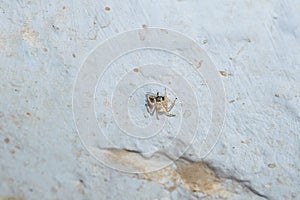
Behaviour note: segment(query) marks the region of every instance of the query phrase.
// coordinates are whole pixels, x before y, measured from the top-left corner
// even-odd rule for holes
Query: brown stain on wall
[[[140,175],[140,178],[150,181],[158,182],[162,184],[165,188],[171,192],[176,189],[180,185],[192,192],[201,192],[205,194],[210,195],[216,193],[224,192],[224,188],[222,188],[221,184],[221,180],[213,170],[206,162],[202,161],[192,163],[190,162],[186,162],[182,160],[177,160],[175,164],[154,172],[146,173]]]
[[[174,166],[170,166],[172,165],[169,166],[157,171],[147,173],[143,173],[139,175],[139,178],[145,179],[145,180],[157,182],[163,185],[163,187],[167,190],[171,192],[177,188],[180,183],[180,177],[179,175],[174,168]]]
[[[200,193],[215,198],[227,199],[238,192],[240,189],[244,189],[253,193],[253,194],[266,199],[270,199],[268,197],[260,193],[249,185],[249,181],[245,181],[226,173],[220,169],[213,166],[208,161],[192,161],[185,158],[181,158],[172,162],[170,159],[170,165],[156,171],[149,172],[149,165],[156,166],[155,162],[160,162],[152,158],[145,158],[137,151],[133,150],[121,149],[107,148],[102,156],[109,158],[113,162],[126,164],[123,166],[131,166],[131,168],[143,173],[139,173],[135,174],[136,177],[142,179],[159,183],[167,190],[171,192],[175,190],[179,187],[183,187],[193,193]],[[159,153],[152,155],[158,157],[169,157]],[[227,179],[231,183],[228,185]]]
[[[184,184],[190,191],[195,192],[202,192],[208,194],[218,191],[220,188],[220,184],[221,180],[210,166],[206,162],[202,161],[192,163],[188,163],[178,160],[176,163],[177,168],[177,172],[180,176]]]
[[[227,76],[232,76],[232,74],[225,71],[219,71],[219,72],[221,75],[226,77]]]
[[[199,60],[201,61],[196,62],[196,68],[198,68],[198,69],[202,66],[203,62],[203,60]]]
[[[219,195],[227,198],[230,192],[225,189],[222,185],[222,180],[218,176],[212,167],[205,161],[193,162],[188,162],[180,159],[175,162],[174,166],[173,164],[160,170],[148,173],[144,173],[139,175],[140,178],[150,181],[158,182],[162,184],[166,190],[168,190],[171,192],[181,185],[188,190],[192,192],[199,192],[203,193],[207,195],[219,194]]]
[[[142,156],[138,153],[137,152],[124,149],[111,148],[107,148],[105,149],[101,149],[104,150],[101,154],[110,160],[110,162],[119,163],[124,166],[131,166],[138,171],[141,171],[143,168],[143,164],[141,161],[143,160]]]
[[[5,143],[9,143],[10,141],[10,139],[9,138],[5,138],[4,141]]]
[[[217,193],[222,193],[227,195],[226,189],[222,186],[221,182],[221,178],[219,178],[214,168],[210,166],[207,162],[203,161],[193,162],[180,159],[172,163],[168,166],[162,169],[155,171],[151,172],[146,172],[147,171],[149,163],[138,152],[124,149],[119,149],[109,148],[105,149],[106,153],[102,155],[109,158],[110,160],[117,163],[122,163],[126,165],[126,166],[130,165],[139,171],[143,171],[147,173],[144,173],[137,174],[138,177],[149,181],[157,182],[163,185],[166,190],[173,191],[180,185],[192,192],[201,192],[205,194],[209,195]]]
[[[25,200],[25,198],[20,196],[0,196],[0,200]]]

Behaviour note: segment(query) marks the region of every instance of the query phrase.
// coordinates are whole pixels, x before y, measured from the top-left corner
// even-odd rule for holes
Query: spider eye
[[[162,97],[162,101],[163,100],[166,98]]]
[[[153,98],[149,98],[150,100],[150,102],[154,102],[155,99]]]

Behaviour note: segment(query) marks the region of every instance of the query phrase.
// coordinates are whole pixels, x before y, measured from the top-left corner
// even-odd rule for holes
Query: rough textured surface
[[[195,0],[137,1],[105,1],[88,0],[83,2],[75,1],[49,1],[21,0],[19,1],[0,1],[0,62],[1,76],[0,93],[0,199],[177,199],[299,199],[300,159],[299,153],[300,149],[300,26],[299,3],[291,0],[257,1],[199,1]],[[208,54],[220,72],[225,87],[226,97],[226,116],[221,138],[215,147],[203,161],[198,158],[199,146],[196,141],[182,157],[171,165],[159,171],[142,174],[129,174],[114,170],[96,161],[84,148],[78,136],[72,113],[72,89],[81,64],[92,49],[99,43],[119,33],[133,29],[155,27],[169,28],[180,32],[194,39]],[[107,149],[104,153],[113,161],[123,159],[134,167],[143,168],[144,159],[153,164],[157,162],[140,153],[150,149],[152,145],[133,144],[116,136],[115,140],[120,141],[118,149]],[[180,59],[170,57],[168,61],[162,52],[145,50],[119,58],[114,64],[125,66],[119,69],[138,71],[135,65],[155,63],[179,65]],[[102,111],[96,113],[100,128],[105,129],[111,122],[104,115],[103,107],[111,105],[110,99],[105,99],[101,87],[113,90],[114,77],[119,77],[119,72],[113,70],[113,65],[108,71],[103,84],[98,86],[95,109]],[[201,108],[203,129],[207,129],[208,117],[210,110],[209,92],[203,85],[201,77],[192,75],[187,67],[186,75],[191,84],[199,82],[194,88]],[[141,125],[147,122],[138,119],[148,119],[147,113],[136,113],[135,107],[129,107],[128,111],[134,122]],[[180,114],[180,106],[173,111],[180,116],[190,116],[188,112]],[[145,101],[138,99],[128,99],[138,104]],[[152,144],[163,145],[164,141],[158,140]],[[126,69],[129,63],[134,67]],[[157,155],[164,156],[163,151]],[[177,96],[171,92],[171,97]]]

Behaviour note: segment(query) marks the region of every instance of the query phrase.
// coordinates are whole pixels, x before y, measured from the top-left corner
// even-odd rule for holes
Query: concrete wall
[[[0,1],[0,78],[0,199],[221,199],[299,199],[300,161],[300,55],[300,2],[291,0],[257,1],[235,1],[165,0],[161,1],[139,0],[110,1],[98,0],[76,1],[62,1],[20,0],[16,1]],[[148,113],[145,107],[146,94],[150,92],[164,94],[164,87],[171,102],[177,97],[174,108],[169,112],[177,116],[159,115],[160,121]]]

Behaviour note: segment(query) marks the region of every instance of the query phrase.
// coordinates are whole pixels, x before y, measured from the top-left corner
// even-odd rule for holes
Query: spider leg
[[[169,108],[168,106],[167,112],[171,111],[171,110],[174,106],[177,99],[176,97],[175,99],[170,106]]]
[[[166,97],[167,96],[166,92],[166,88],[165,87],[165,92],[164,96]]]
[[[167,113],[164,114],[169,117],[172,117],[177,116],[175,114]]]
[[[151,117],[153,115],[156,107],[155,106],[151,108],[150,109],[149,105],[145,104],[145,105],[147,109],[148,113],[150,113]]]
[[[157,120],[159,120],[158,113],[157,109],[156,111],[156,116]]]

